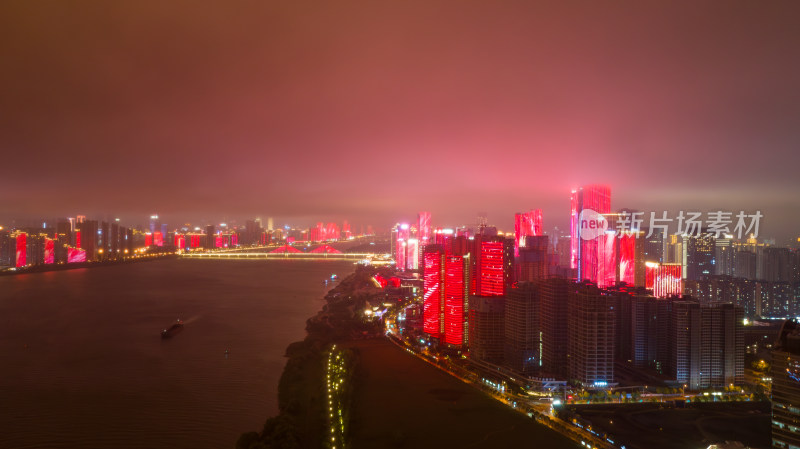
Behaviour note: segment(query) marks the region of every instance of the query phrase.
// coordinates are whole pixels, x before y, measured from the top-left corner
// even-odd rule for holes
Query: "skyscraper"
[[[715,239],[713,235],[707,234],[702,234],[699,236],[683,235],[684,263],[684,278],[693,281],[699,280],[704,276],[710,275],[714,274],[714,267]]]
[[[567,376],[567,353],[568,331],[567,327],[568,315],[568,304],[569,292],[574,283],[566,279],[553,277],[540,282],[541,294],[540,300],[541,304],[541,314],[540,323],[542,354],[542,368],[546,373],[563,377]]]
[[[427,334],[436,339],[441,340],[444,330],[444,318],[443,314],[444,302],[444,294],[443,283],[445,275],[444,271],[444,253],[443,248],[439,245],[427,245],[424,247],[423,260],[423,331]]]
[[[431,214],[430,212],[423,212],[418,212],[417,233],[417,237],[421,245],[425,245],[432,242]]]
[[[460,255],[446,254],[445,259],[444,300],[444,341],[449,345],[458,347],[466,345],[468,341],[468,307],[470,276],[469,254]]]
[[[541,209],[536,209],[525,213],[519,213],[515,214],[515,237],[514,255],[515,257],[519,256],[519,248],[526,245],[526,237],[539,236],[543,235],[542,222],[542,213]]]
[[[541,351],[540,311],[541,306],[539,285],[531,282],[520,282],[508,291],[505,302],[504,343],[505,364],[514,371],[527,375],[536,374],[541,368],[542,364]]]
[[[525,239],[525,244],[518,249],[518,258],[516,262],[516,278],[518,282],[524,282],[545,279],[549,274],[549,261],[548,246],[549,240],[547,236],[530,236]]]
[[[504,357],[504,335],[505,329],[504,320],[505,298],[501,296],[469,296],[469,309],[468,338],[470,358],[476,359],[495,364],[502,364]]]
[[[574,379],[586,386],[604,386],[614,382],[615,311],[613,298],[592,284],[579,284],[569,293],[568,336],[568,351],[569,357],[568,368],[569,378]]]
[[[479,243],[479,248],[476,248],[479,259],[476,269],[476,290],[478,296],[501,296],[505,293],[504,270],[504,247],[502,239],[495,239],[493,240],[477,240],[474,242]]]
[[[669,328],[670,338],[668,373],[678,382],[685,384],[691,389],[698,389],[740,384],[744,381],[744,347],[743,308],[731,304],[715,304],[703,306],[693,301],[673,301],[671,319]]]
[[[579,281],[588,280],[602,286],[613,284],[616,270],[615,265],[614,240],[613,232],[609,233],[603,232],[607,230],[614,231],[604,214],[611,214],[611,194],[610,187],[602,185],[589,185],[573,191],[571,197],[571,267],[577,270],[577,277]]]

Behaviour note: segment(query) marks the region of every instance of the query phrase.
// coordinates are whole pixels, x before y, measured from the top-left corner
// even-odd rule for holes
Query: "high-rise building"
[[[98,222],[94,220],[85,220],[79,225],[80,229],[80,245],[79,247],[85,251],[85,255],[86,261],[93,261],[97,260],[98,242]]]
[[[683,235],[683,245],[684,253],[683,268],[684,278],[688,280],[699,280],[704,276],[710,275],[714,274],[714,270],[715,236],[705,233],[699,236]]]
[[[417,231],[417,237],[421,245],[426,245],[432,242],[431,212],[418,212]]]
[[[504,320],[505,298],[501,296],[469,296],[469,314],[468,333],[469,353],[471,358],[495,364],[503,364],[504,354],[504,335],[505,329]]]
[[[519,256],[519,248],[526,245],[525,241],[526,237],[539,236],[543,235],[542,213],[541,209],[536,209],[525,213],[519,213],[515,214],[515,232],[514,236],[515,240],[514,253],[515,257]]]
[[[508,291],[505,302],[504,339],[504,354],[505,364],[514,371],[526,375],[536,374],[542,368],[542,342],[540,326],[540,289],[537,284],[529,282],[520,282]]]
[[[681,275],[682,265],[677,263],[671,264],[666,263],[662,264],[651,262],[646,263],[645,287],[652,291],[653,296],[659,298],[663,298],[671,296],[681,296],[683,293],[683,280]]]
[[[795,321],[786,321],[783,325],[773,351],[771,371],[772,383],[771,401],[772,405],[772,448],[800,448],[800,393],[800,329]]]
[[[567,279],[553,277],[539,282],[541,311],[540,325],[542,352],[542,368],[546,373],[563,378],[567,376],[568,331],[567,327],[568,319],[568,303],[569,293],[574,283]]]
[[[518,248],[518,258],[516,262],[516,268],[517,272],[516,277],[519,282],[533,281],[547,278],[549,274],[549,256],[548,249],[549,237],[541,235],[539,236],[530,236],[525,239],[525,243],[522,247]]]
[[[393,232],[394,236],[392,240],[393,246],[393,254],[397,269],[404,272],[407,268],[407,243],[410,237],[410,226],[406,223],[401,223],[396,226]]]
[[[446,344],[456,347],[465,346],[468,342],[468,306],[470,279],[470,264],[469,254],[459,255],[445,254],[444,299],[444,340]]]
[[[206,225],[205,242],[205,246],[204,244],[206,250],[210,250],[216,248],[216,244],[215,227],[214,225]]]
[[[611,194],[610,187],[601,185],[589,185],[573,191],[571,197],[571,267],[577,270],[577,277],[579,281],[588,280],[597,284],[601,287],[614,285],[616,273],[614,236],[613,229],[604,215],[611,214]]]
[[[432,337],[441,341],[444,331],[444,291],[443,284],[445,276],[444,257],[445,257],[443,249],[440,245],[425,245],[423,252],[423,331]]]
[[[694,301],[673,301],[670,325],[668,372],[676,381],[694,390],[713,387],[727,386],[731,384],[741,384],[744,380],[744,347],[743,308],[731,304],[712,304],[703,306]]]
[[[788,248],[782,247],[773,247],[766,246],[762,247],[758,247],[756,251],[756,279],[771,282],[790,282],[792,278],[791,252]]]
[[[503,296],[505,292],[504,267],[504,247],[502,239],[496,239],[492,240],[476,240],[480,247],[476,249],[477,262],[475,279],[476,281],[476,291],[478,296]]]
[[[645,295],[632,295],[631,299],[630,316],[630,353],[627,359],[636,366],[652,368],[659,372],[663,372],[666,362],[669,357],[669,326],[671,317],[672,301]]]
[[[615,309],[612,297],[591,283],[581,283],[571,290],[568,296],[568,352],[569,356],[568,369],[569,378],[577,381],[586,386],[604,386],[614,382]]]

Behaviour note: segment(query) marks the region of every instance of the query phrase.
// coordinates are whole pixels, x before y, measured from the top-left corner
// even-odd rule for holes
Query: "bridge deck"
[[[370,253],[294,253],[242,252],[187,252],[181,254],[181,257],[211,259],[285,259],[289,258],[306,259],[335,259],[358,260],[376,256],[376,254]]]

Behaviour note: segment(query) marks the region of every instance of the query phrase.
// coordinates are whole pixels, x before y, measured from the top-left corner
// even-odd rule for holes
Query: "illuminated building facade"
[[[543,235],[542,220],[542,213],[541,209],[536,209],[525,213],[519,213],[515,214],[515,232],[514,237],[515,241],[514,252],[514,256],[518,258],[520,247],[525,246],[526,242],[525,241],[526,237],[539,236]]]
[[[447,254],[445,258],[444,301],[444,340],[446,344],[454,346],[465,346],[468,341],[468,308],[470,271],[469,266],[469,255],[455,255]]]
[[[431,218],[431,212],[418,212],[417,235],[421,245],[425,245],[431,242],[432,235]]]
[[[694,281],[702,279],[703,276],[714,275],[714,268],[715,239],[713,235],[707,234],[702,234],[698,236],[683,235],[683,250],[685,253],[683,256],[683,274],[685,279]],[[679,259],[674,262],[681,262]]]
[[[652,262],[646,262],[646,277],[645,287],[653,291],[653,296],[659,298],[663,298],[671,296],[681,296],[683,293],[683,280],[681,275],[682,269],[681,264],[660,264]]]
[[[407,256],[407,251],[408,241],[410,237],[410,227],[407,223],[397,224],[394,232],[393,245],[393,254],[397,269],[401,271],[405,271],[408,265]]]
[[[619,252],[619,280],[630,285],[636,285],[636,269],[637,259],[636,254],[638,234],[630,233],[625,233],[618,236]]]
[[[588,280],[597,284],[602,287],[613,284],[616,270],[613,232],[607,232],[595,231],[602,228],[603,222],[609,231],[613,231],[604,215],[611,213],[611,194],[610,187],[602,185],[589,185],[573,191],[571,197],[571,214],[570,218],[571,240],[571,268],[577,269],[577,280]]]
[[[415,270],[419,269],[419,248],[420,250],[419,240],[416,238],[409,238],[406,244],[405,265],[406,269],[411,270]]]
[[[27,263],[27,233],[21,232],[16,235],[15,244],[16,251],[15,264],[16,267],[24,267]]]
[[[444,297],[443,281],[445,277],[444,268],[444,252],[442,247],[438,245],[429,245],[424,248],[423,261],[424,266],[423,271],[423,331],[433,337],[441,340],[441,337],[444,333],[444,317],[443,311],[445,302]]]
[[[476,288],[478,296],[502,296],[505,292],[504,265],[504,246],[502,241],[480,241],[480,248],[479,265],[476,278],[477,284]]]
[[[44,254],[44,259],[43,264],[55,264],[55,241],[46,237],[45,241]]]

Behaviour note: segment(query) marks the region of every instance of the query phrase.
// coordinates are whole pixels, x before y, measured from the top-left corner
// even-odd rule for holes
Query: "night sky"
[[[567,225],[570,189],[585,183],[607,183],[613,187],[612,207],[646,210],[762,210],[762,235],[784,238],[800,235],[800,175],[800,1],[713,1],[556,1],[284,1],[241,2],[163,1],[4,1],[0,8],[0,218],[110,214],[138,224],[157,211],[168,223],[275,216],[276,223],[348,219],[354,223],[382,225],[413,218],[418,210],[431,210],[436,225],[473,223],[478,211],[488,212],[490,222],[509,229],[515,212],[542,207],[546,227]]]

